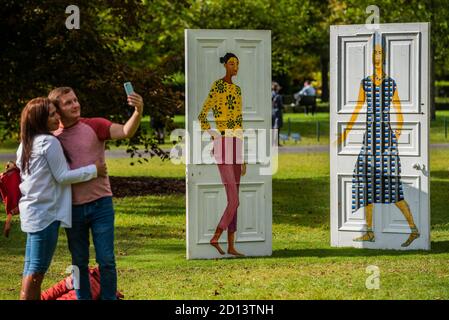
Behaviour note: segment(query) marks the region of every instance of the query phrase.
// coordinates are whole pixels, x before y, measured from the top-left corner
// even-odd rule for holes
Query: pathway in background
[[[314,153],[329,152],[329,145],[310,145],[308,146],[283,146],[279,148],[279,153],[283,154],[302,153]],[[126,158],[130,156],[123,150],[107,150],[106,153],[107,158]],[[15,154],[9,153],[8,155],[7,153],[1,154],[0,152],[0,169],[1,167],[1,163],[11,160],[15,160]],[[445,144],[439,143],[441,144],[431,144],[429,149],[449,149],[449,144]]]

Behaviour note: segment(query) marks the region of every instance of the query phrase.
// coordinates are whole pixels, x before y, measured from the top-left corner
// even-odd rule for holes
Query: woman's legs
[[[217,227],[215,232],[214,235],[210,241],[210,244],[215,247],[220,254],[223,255],[226,253],[223,251],[218,243],[218,241],[220,237],[224,230],[219,227]]]
[[[222,180],[224,184],[227,197],[227,205],[220,221],[213,237],[210,242],[219,252],[220,254],[224,254],[224,251],[219,247],[218,240],[224,230],[228,230],[228,253],[232,254],[241,255],[234,249],[234,235],[236,230],[237,220],[237,211],[239,204],[239,189],[241,170],[241,164],[220,164],[218,166]]]
[[[373,227],[372,229],[373,221],[373,204],[368,204],[370,205],[367,205],[365,210],[366,214],[367,232],[363,235],[352,240],[355,241],[365,241],[374,242],[375,237],[374,236]]]
[[[235,241],[235,234],[237,227],[237,209],[236,207],[234,214],[234,216],[231,222],[228,227],[228,253],[233,255],[240,256],[244,256],[244,255],[236,250],[234,245]],[[233,165],[234,174],[236,179],[237,199],[239,196],[239,191],[241,172],[241,166],[240,164],[237,164]]]
[[[41,285],[44,277],[44,273],[34,273],[30,275],[23,276],[22,283],[22,288],[20,294],[20,300],[40,300],[41,296]]]
[[[400,210],[406,219],[410,227],[411,231],[411,233],[408,239],[401,245],[402,247],[406,247],[410,245],[415,239],[419,238],[420,235],[416,226],[410,209],[408,203],[404,200],[402,200],[398,202],[397,201],[396,205]]]
[[[229,165],[218,165],[222,181],[225,187],[227,198],[227,206],[220,221],[218,226],[225,231],[229,226],[231,229],[234,233],[236,229],[237,210],[239,205],[239,189],[241,169],[241,164],[233,164]]]
[[[404,199],[394,204],[399,208],[402,213],[406,219],[411,229],[411,233],[409,237],[401,246],[406,247],[410,245],[415,239],[419,238],[420,235],[416,226],[408,204]],[[374,233],[372,227],[372,222],[373,216],[372,212],[373,208],[373,204],[369,204],[366,208],[367,232],[362,236],[354,239],[353,241],[374,241]]]
[[[230,232],[228,229],[228,253],[237,256],[243,256],[245,255],[241,253],[236,250],[234,245],[235,237],[235,232]]]
[[[60,221],[55,221],[43,230],[33,233],[28,233],[25,256],[24,270],[20,295],[20,300],[40,300],[41,290],[41,285],[45,274],[50,264],[56,247],[58,236]]]
[[[218,244],[219,239],[224,230],[228,230],[228,253],[238,255],[242,255],[235,250],[234,243],[237,224],[237,211],[239,204],[239,188],[242,169],[242,142],[240,139],[228,137],[224,137],[221,139],[216,139],[214,142],[214,155],[216,159],[222,182],[225,188],[227,199],[227,205],[221,218],[213,237],[210,241],[210,244],[215,247],[220,254],[224,254],[224,252]]]

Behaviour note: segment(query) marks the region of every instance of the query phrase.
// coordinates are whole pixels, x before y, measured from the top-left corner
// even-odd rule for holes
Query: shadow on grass
[[[297,226],[303,226],[315,228],[320,228],[325,224],[329,224],[329,191],[330,187],[329,182],[329,178],[324,177],[318,178],[282,179],[277,179],[273,181],[273,223],[280,224],[289,224]]]
[[[273,181],[273,223],[286,224],[316,228],[322,228],[324,225],[329,227],[330,201],[330,183],[328,177],[321,177],[317,178],[283,179],[277,179]],[[440,177],[448,178],[447,181],[431,181],[430,185],[431,193],[431,226],[446,225],[449,221],[449,216],[446,211],[449,204],[447,196],[449,193],[449,181],[448,173],[443,171],[432,172],[432,177]]]
[[[115,207],[115,211],[121,214],[126,215],[145,216],[150,217],[173,216],[181,216],[185,215],[185,207],[184,202],[178,205],[171,203],[163,203],[157,204],[153,203],[149,204],[146,204],[142,202],[136,203],[129,198],[129,203],[118,203],[113,207]],[[171,198],[167,200],[173,201]]]
[[[359,257],[382,256],[400,256],[415,255],[444,254],[449,252],[449,241],[431,242],[431,250],[427,251],[423,250],[411,250],[407,251],[397,250],[378,250],[359,248],[333,248],[311,249],[288,249],[274,250],[272,255],[270,258],[302,257]]]
[[[431,171],[431,178],[444,179],[448,179],[449,181],[449,171]],[[449,168],[449,165],[448,166]]]
[[[442,226],[446,226],[446,230],[449,222],[449,215],[447,214],[447,210],[449,203],[448,197],[449,191],[449,179],[446,181],[435,181],[431,180],[430,187],[431,220],[431,225],[435,228]],[[432,171],[431,177],[435,177]],[[440,174],[437,171],[435,174]]]
[[[138,245],[140,243],[144,245],[146,240],[157,239],[172,239],[183,240],[185,237],[185,229],[177,226],[157,225],[147,225],[137,226],[135,225],[131,227],[127,227],[115,226],[115,235],[116,243],[120,243],[120,241],[127,242],[133,241]]]

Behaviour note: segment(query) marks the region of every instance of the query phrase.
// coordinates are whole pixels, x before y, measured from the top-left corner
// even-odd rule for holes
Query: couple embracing
[[[56,247],[60,225],[65,228],[72,259],[72,265],[79,270],[79,288],[76,293],[78,299],[91,299],[88,265],[89,261],[89,235],[91,231],[100,272],[101,299],[116,299],[117,277],[114,249],[114,211],[112,201],[112,194],[105,164],[105,140],[130,138],[134,135],[140,123],[143,110],[143,101],[141,96],[134,92],[128,95],[128,104],[136,109],[125,125],[110,122],[103,118],[81,118],[79,102],[73,88],[61,87],[51,91],[48,97],[35,98],[28,102],[21,114],[21,143],[17,151],[17,165],[21,172],[21,181],[20,188],[22,195],[19,204],[20,217],[22,231],[27,233],[24,267],[20,299],[40,299],[42,281],[50,265]]]

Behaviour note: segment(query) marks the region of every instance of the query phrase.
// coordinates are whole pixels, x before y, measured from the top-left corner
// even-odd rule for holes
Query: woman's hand
[[[102,162],[101,163],[98,159],[95,164],[97,168],[97,177],[106,177],[107,175],[107,170],[106,163]]]
[[[11,161],[8,161],[5,167],[5,171],[7,171],[16,167],[17,167],[15,163]]]
[[[246,163],[243,163],[241,169],[241,176],[244,176],[246,173]]]
[[[221,136],[216,130],[210,129],[208,130],[207,130],[210,135],[211,136],[213,140],[220,138]]]

